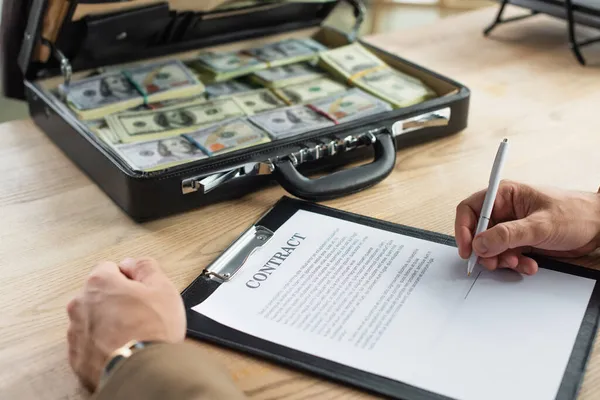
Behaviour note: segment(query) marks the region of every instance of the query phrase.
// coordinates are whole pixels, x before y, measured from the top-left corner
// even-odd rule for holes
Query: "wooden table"
[[[442,140],[399,151],[396,170],[390,177],[369,191],[326,203],[342,209],[452,235],[456,203],[474,191],[485,187],[499,140],[509,136],[512,146],[504,177],[534,184],[554,185],[569,189],[596,191],[600,182],[600,70],[596,67],[580,68],[568,52],[564,23],[541,17],[497,29],[492,40],[483,38],[481,32],[494,15],[494,8],[450,18],[435,26],[372,37],[372,42],[462,82],[472,89],[470,126],[464,132]],[[150,255],[160,260],[167,274],[181,290],[236,237],[285,192],[276,187],[230,202],[141,225],[132,222],[29,121],[15,121],[0,126],[0,397],[8,399],[78,399],[87,397],[67,364],[65,305],[83,283],[91,267],[99,260]],[[367,397],[362,393],[228,351],[202,344],[228,367],[240,387],[253,399],[350,398]],[[600,396],[600,354],[596,345],[580,396],[588,400]],[[584,265],[600,267],[600,257],[580,260]],[[600,59],[600,50],[587,49],[590,58]]]

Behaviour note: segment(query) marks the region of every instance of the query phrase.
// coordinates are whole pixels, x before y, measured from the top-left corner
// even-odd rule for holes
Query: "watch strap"
[[[152,341],[143,341],[133,340],[129,342],[113,351],[110,356],[108,361],[103,369],[99,384],[99,388],[101,388],[117,365],[121,363],[124,360],[130,357],[135,353],[151,345],[157,343]]]

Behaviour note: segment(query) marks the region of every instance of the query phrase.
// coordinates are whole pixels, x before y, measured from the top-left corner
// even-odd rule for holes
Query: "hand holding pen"
[[[536,253],[556,257],[578,257],[589,253],[600,247],[600,193],[564,190],[556,188],[537,188],[521,183],[510,181],[499,181],[499,166],[491,176],[496,175],[497,180],[490,179],[490,190],[486,189],[473,194],[461,202],[457,207],[455,223],[455,236],[460,256],[464,259],[478,259],[480,265],[489,270],[500,268],[509,268],[527,275],[534,275],[538,269],[537,261],[525,254]]]

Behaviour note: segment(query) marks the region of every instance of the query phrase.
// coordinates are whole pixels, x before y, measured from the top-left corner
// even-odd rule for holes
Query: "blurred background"
[[[361,35],[366,35],[408,29],[425,24],[433,23],[441,18],[479,8],[494,5],[494,1],[486,0],[362,0],[367,8],[367,18],[361,29]],[[28,118],[27,108],[24,102],[10,100],[0,96],[0,122],[18,119]],[[351,8],[342,2],[325,22],[329,25],[336,26],[342,29],[351,25],[353,20]],[[2,5],[2,0],[0,0],[0,10]]]

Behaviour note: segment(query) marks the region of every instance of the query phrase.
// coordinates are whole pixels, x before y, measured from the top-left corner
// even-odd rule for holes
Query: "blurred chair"
[[[577,40],[575,28],[577,24],[597,29],[600,29],[600,1],[596,0],[498,0],[500,4],[498,13],[494,21],[484,32],[487,37],[495,27],[501,24],[520,20],[540,14],[544,14],[563,19],[567,21],[568,35],[571,49],[579,63],[586,66],[586,61],[581,52],[581,47],[589,45],[593,43],[600,42],[600,36],[580,41]],[[502,18],[507,4],[509,4],[528,9],[530,13],[509,18]]]

